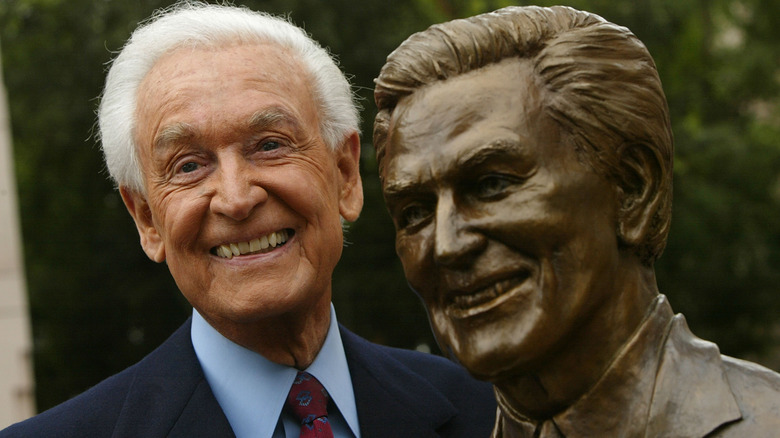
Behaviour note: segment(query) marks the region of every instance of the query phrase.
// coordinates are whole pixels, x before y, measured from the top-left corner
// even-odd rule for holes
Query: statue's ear
[[[662,196],[660,190],[664,175],[663,165],[657,153],[645,144],[636,143],[622,145],[619,151],[621,162],[621,172],[618,179],[618,198],[619,202],[618,219],[618,237],[625,246],[636,246],[642,243],[653,225],[653,219],[662,204]]]

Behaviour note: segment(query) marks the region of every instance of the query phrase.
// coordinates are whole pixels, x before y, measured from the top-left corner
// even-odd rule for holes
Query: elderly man
[[[412,36],[390,55],[376,82],[377,115],[374,134],[384,195],[396,228],[396,248],[411,286],[424,300],[437,340],[477,377],[493,382],[499,407],[494,437],[627,437],[776,436],[780,423],[780,376],[762,367],[720,355],[716,345],[696,338],[657,289],[653,264],[663,249],[669,228],[672,179],[672,138],[667,105],[652,57],[634,34],[595,15],[566,8],[516,7],[438,25]]]
[[[341,219],[356,220],[363,202],[359,165],[358,115],[348,82],[326,51],[289,22],[244,9],[185,3],[163,12],[135,32],[111,66],[99,110],[100,135],[107,165],[136,224],[143,249],[150,259],[167,265],[180,290],[194,308],[193,317],[164,344],[139,363],[64,404],[4,431],[1,436],[126,437],[373,437],[484,436],[490,432],[495,404],[490,385],[470,379],[463,369],[442,358],[370,344],[338,325],[331,304],[331,275],[343,249]]]

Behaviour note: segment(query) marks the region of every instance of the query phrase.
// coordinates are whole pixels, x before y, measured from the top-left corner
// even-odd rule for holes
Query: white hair
[[[348,81],[328,52],[302,30],[285,19],[239,7],[208,4],[198,1],[185,1],[158,12],[137,28],[111,64],[98,110],[99,137],[109,173],[118,187],[126,187],[139,193],[146,193],[135,138],[138,88],[147,74],[161,57],[181,47],[218,47],[222,45],[272,43],[288,50],[299,59],[312,81],[314,99],[319,108],[321,134],[326,145],[335,150],[347,136],[359,131],[358,107]]]

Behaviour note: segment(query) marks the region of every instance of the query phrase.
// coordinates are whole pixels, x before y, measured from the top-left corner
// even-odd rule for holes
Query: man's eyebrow
[[[251,130],[256,132],[263,131],[280,124],[291,124],[296,131],[301,126],[297,119],[287,110],[281,107],[275,106],[255,112],[249,119],[248,126]]]
[[[155,150],[162,150],[179,143],[186,139],[190,139],[196,136],[196,131],[192,126],[186,123],[177,123],[170,125],[163,128],[156,137],[154,141]]]
[[[272,107],[258,111],[251,115],[246,124],[249,130],[256,132],[260,132],[281,124],[290,124],[296,131],[301,125],[294,116],[288,111],[281,107]],[[172,124],[163,128],[156,137],[154,141],[155,150],[163,150],[167,148],[184,142],[189,141],[198,136],[197,131],[191,124],[181,122]]]

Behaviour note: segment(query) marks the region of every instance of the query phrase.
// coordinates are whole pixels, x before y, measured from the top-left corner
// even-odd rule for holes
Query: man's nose
[[[266,201],[269,194],[255,176],[258,169],[253,168],[253,164],[244,162],[240,159],[224,160],[220,165],[218,172],[214,194],[211,200],[211,210],[216,214],[240,221],[249,217],[256,206]]]
[[[480,250],[484,249],[486,239],[484,235],[471,227],[467,218],[459,209],[452,196],[444,196],[439,199],[437,203],[435,221],[435,230],[434,259],[437,264],[449,267],[459,267],[468,265]]]

